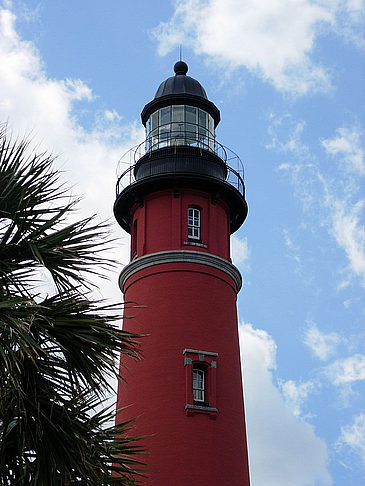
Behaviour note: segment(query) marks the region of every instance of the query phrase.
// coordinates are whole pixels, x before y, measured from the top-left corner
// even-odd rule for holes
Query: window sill
[[[218,411],[218,409],[214,407],[203,406],[199,405],[195,405],[187,404],[185,407],[186,415],[189,416],[193,415],[195,413],[201,413],[209,415],[211,418],[215,419]]]
[[[197,241],[190,240],[188,241],[184,241],[184,245],[196,246],[204,248],[208,248],[207,245],[206,245],[202,243]]]

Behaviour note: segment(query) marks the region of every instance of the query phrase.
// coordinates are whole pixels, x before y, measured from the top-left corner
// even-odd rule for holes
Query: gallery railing
[[[173,150],[175,154],[182,148],[192,147],[196,153],[197,149],[202,156],[204,152],[213,153],[222,160],[227,170],[226,175],[225,182],[233,186],[244,196],[244,168],[241,159],[232,151],[218,142],[215,138],[211,137],[203,136],[193,132],[172,132],[160,132],[159,136],[151,136],[138,145],[132,148],[122,156],[118,163],[117,170],[117,178],[118,176],[116,191],[118,196],[124,188],[136,182],[135,175],[135,168],[140,159],[144,158],[143,164],[150,164],[150,170],[143,169],[145,176],[155,175],[154,165],[159,153],[164,153],[164,149]],[[180,172],[181,168],[174,164],[174,159],[170,157],[169,164],[169,169],[173,172]],[[149,155],[151,159],[150,163],[148,159]],[[195,172],[193,166],[191,171]],[[197,159],[194,157],[195,164]]]

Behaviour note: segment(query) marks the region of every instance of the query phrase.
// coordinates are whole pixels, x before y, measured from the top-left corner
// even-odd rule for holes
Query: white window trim
[[[192,207],[188,207],[188,237],[190,239],[200,240],[201,238],[201,213],[200,209]],[[190,211],[192,211],[193,212],[192,217],[192,224],[189,224],[190,215]],[[198,236],[193,233],[197,230]],[[192,234],[189,234],[190,233],[189,229],[192,229]],[[195,220],[197,220],[198,224],[195,224]]]

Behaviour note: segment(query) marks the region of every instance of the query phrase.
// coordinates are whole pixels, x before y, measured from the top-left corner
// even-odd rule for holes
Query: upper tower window
[[[155,150],[169,146],[186,145],[199,147],[207,150],[214,151],[215,146],[214,142],[215,138],[213,117],[208,113],[200,108],[187,105],[172,105],[160,109],[151,114],[146,123],[146,137],[147,141],[146,150]]]
[[[137,256],[137,219],[135,219],[133,225],[131,235],[131,257],[132,259]]]
[[[188,210],[188,238],[199,239],[201,238],[201,217],[200,210],[196,208],[189,207]]]

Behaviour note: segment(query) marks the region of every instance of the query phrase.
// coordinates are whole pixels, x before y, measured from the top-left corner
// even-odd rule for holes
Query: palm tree
[[[120,353],[137,358],[136,337],[119,329],[116,324],[118,317],[115,306],[93,299],[86,276],[113,264],[101,256],[110,242],[106,225],[95,224],[93,217],[68,224],[67,219],[77,201],[67,198],[67,190],[60,182],[60,174],[53,166],[53,158],[44,153],[35,154],[26,140],[14,141],[7,131],[7,127],[3,124],[0,128],[0,485],[45,486],[135,484],[140,463],[136,456],[141,450],[129,433],[130,423],[110,427],[113,410],[95,411],[110,390],[110,376],[115,374],[116,359]],[[39,288],[40,271],[48,273],[54,289],[51,295],[41,295]]]

